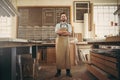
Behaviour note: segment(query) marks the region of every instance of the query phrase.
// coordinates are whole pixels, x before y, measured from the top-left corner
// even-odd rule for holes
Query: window
[[[96,5],[95,7],[94,5],[94,17],[95,29],[95,33],[97,37],[102,38],[109,35],[111,36],[116,35],[118,35],[118,29],[119,31],[118,26],[118,16],[113,14],[114,12],[117,8],[117,6],[105,6],[101,5],[103,6]]]
[[[84,13],[89,13],[89,1],[74,1],[74,18],[75,16],[74,21],[77,22],[83,22],[84,18]]]
[[[12,21],[11,17],[6,17],[8,16],[4,17],[1,16],[0,19],[0,37],[11,37],[11,25],[12,27],[11,22],[12,24],[11,20]]]

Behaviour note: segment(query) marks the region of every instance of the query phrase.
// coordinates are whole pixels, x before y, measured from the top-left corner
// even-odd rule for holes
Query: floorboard
[[[60,77],[54,77],[54,76],[56,72],[56,66],[52,65],[54,66],[48,65],[41,65],[40,68],[41,68],[38,72],[38,76],[36,80],[97,80],[97,78],[95,78],[89,71],[88,72],[86,67],[83,63],[83,65],[72,66],[71,73],[72,73],[72,77],[67,77],[66,75],[66,71],[64,70],[62,70],[61,75]],[[28,78],[24,78],[24,80],[33,80],[29,78]]]

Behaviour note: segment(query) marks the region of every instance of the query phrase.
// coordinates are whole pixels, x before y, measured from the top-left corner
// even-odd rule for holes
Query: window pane
[[[12,21],[11,17],[2,17],[1,15],[0,20],[0,37],[11,37],[11,25],[12,27],[11,22]]]
[[[117,8],[116,6],[102,6],[96,5],[98,6],[94,6],[94,21],[96,26],[95,31],[95,35],[96,33],[97,37],[104,37],[106,35],[117,35],[118,33],[118,16],[117,16],[113,14],[114,12]]]

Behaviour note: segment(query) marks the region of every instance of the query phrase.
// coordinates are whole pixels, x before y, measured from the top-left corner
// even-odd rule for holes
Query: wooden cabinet
[[[56,63],[56,54],[55,47],[48,47],[47,50],[47,63]]]
[[[42,25],[47,26],[51,25],[51,26],[56,24],[55,19],[56,19],[55,12],[55,8],[42,8]]]
[[[18,18],[19,18],[18,21],[18,25],[19,25],[23,26],[28,25],[29,15],[29,9],[25,8],[21,8],[23,9],[18,9],[18,10],[20,14]]]
[[[37,25],[38,26],[42,26],[42,17],[41,19],[42,15],[42,12],[41,14],[42,10],[43,9],[36,7],[38,8],[36,8],[32,7],[34,8],[29,8],[29,15],[25,15],[28,16],[29,20],[27,21],[29,21],[28,25],[33,26]]]
[[[17,37],[20,38],[25,39],[44,40],[55,39],[56,36],[55,31],[55,27],[56,23],[60,22],[60,13],[65,12],[66,12],[68,19],[68,23],[70,23],[70,7],[66,6],[65,7],[61,6],[63,7],[18,7],[18,12],[19,10],[20,16],[18,18],[18,28],[17,33],[18,31]]]
[[[42,15],[41,11],[42,12],[41,10],[43,9],[37,7],[20,7],[22,8],[18,8],[18,10],[20,14],[18,18],[18,25],[21,26],[41,26],[42,24],[42,17],[41,19]]]
[[[108,42],[95,42],[93,43],[94,47],[98,46],[96,47],[98,48],[93,48],[92,51],[90,53],[90,62],[91,63],[87,64],[87,69],[100,80],[120,80],[120,59],[119,61],[120,56],[119,53],[120,49],[120,45],[119,43],[118,45],[119,41],[115,42],[110,42],[110,41]]]
[[[60,22],[60,13],[65,12],[67,15],[68,19],[68,23],[70,23],[70,7],[66,7],[68,6],[64,7],[18,7],[18,12],[19,10],[20,16],[18,18],[18,22],[19,26],[55,26],[56,23]]]

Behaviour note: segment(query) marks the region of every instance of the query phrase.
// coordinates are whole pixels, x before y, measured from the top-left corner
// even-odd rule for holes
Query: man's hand
[[[61,34],[64,36],[69,36],[71,34],[67,31],[65,31]]]
[[[59,35],[68,36],[71,34],[67,31],[62,31],[61,30],[57,31],[58,36]]]
[[[62,35],[63,31],[60,30],[58,31],[57,32],[58,35]]]

